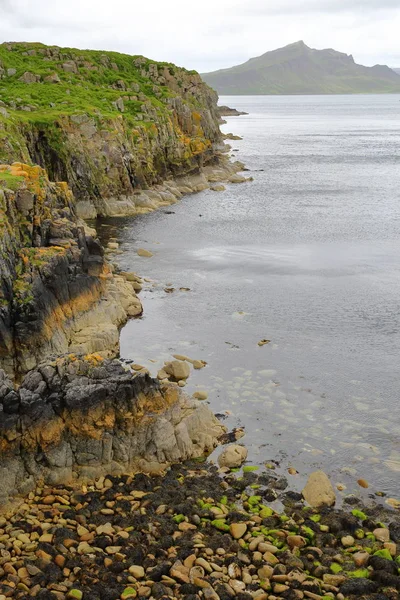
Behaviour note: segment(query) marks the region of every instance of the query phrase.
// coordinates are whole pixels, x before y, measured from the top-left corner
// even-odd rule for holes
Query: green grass
[[[30,107],[32,111],[15,110],[19,120],[26,122],[53,121],[62,115],[85,113],[103,118],[119,115],[120,111],[112,104],[122,97],[126,97],[124,115],[133,117],[139,113],[144,102],[150,102],[156,110],[165,110],[166,99],[175,95],[167,86],[152,81],[150,75],[151,65],[156,63],[159,71],[164,70],[177,78],[179,84],[179,74],[183,76],[188,72],[169,63],[157,63],[143,57],[126,55],[122,53],[50,47],[36,43],[0,44],[0,68],[4,68],[5,76],[0,82],[0,98],[7,106],[8,110]],[[41,77],[40,82],[27,84],[19,80],[27,71]],[[72,61],[77,65],[77,73],[66,72],[62,65]],[[61,83],[46,82],[45,78],[56,73]],[[8,69],[15,69],[16,73],[10,76],[7,75]],[[141,60],[139,67],[134,63]]]
[[[14,191],[16,191],[24,180],[24,177],[20,176],[14,176],[7,172],[0,172],[0,188],[7,189]]]

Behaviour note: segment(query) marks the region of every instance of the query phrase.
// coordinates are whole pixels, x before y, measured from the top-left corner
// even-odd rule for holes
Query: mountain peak
[[[226,69],[203,75],[204,80],[220,94],[266,94],[338,94],[361,93],[400,93],[400,83],[398,74],[386,67],[366,67],[355,63],[352,56],[330,48],[322,50],[313,49],[307,46],[302,39],[291,44],[250,59],[245,63]]]

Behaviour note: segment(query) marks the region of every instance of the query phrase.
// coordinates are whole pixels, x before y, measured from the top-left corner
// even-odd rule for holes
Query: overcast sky
[[[36,41],[63,46],[121,51],[132,54],[142,54],[153,59],[168,61],[203,72],[231,66],[268,51],[302,39],[308,45],[315,48],[331,48],[354,55],[356,62],[371,66],[378,63],[400,68],[400,0],[198,0],[194,2],[187,0],[0,0],[0,41]]]

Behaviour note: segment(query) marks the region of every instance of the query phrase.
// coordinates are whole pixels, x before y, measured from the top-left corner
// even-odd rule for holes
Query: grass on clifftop
[[[25,121],[54,121],[59,115],[72,114],[79,112],[105,117],[118,115],[122,112],[114,103],[124,97],[124,114],[132,116],[139,115],[144,101],[150,101],[155,108],[160,108],[167,98],[175,95],[162,81],[155,83],[150,76],[153,64],[163,68],[166,75],[177,77],[177,86],[182,85],[180,74],[184,77],[190,72],[168,63],[157,63],[143,57],[110,52],[52,47],[37,43],[8,43],[0,45],[0,99],[8,111],[17,112],[19,119]],[[26,72],[30,74],[24,77],[38,81],[28,82],[21,80]]]

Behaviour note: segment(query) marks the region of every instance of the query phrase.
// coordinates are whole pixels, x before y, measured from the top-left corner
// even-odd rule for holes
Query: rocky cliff
[[[115,355],[119,346],[119,328],[128,318],[141,313],[142,307],[134,292],[133,283],[113,274],[104,257],[103,249],[95,238],[86,234],[84,225],[76,215],[73,195],[66,184],[49,182],[44,169],[15,162],[12,166],[0,165],[0,366],[14,377],[26,372],[51,353],[80,352],[100,352],[105,356]]]
[[[45,46],[41,44],[10,43],[0,45],[0,161],[8,163],[19,160],[29,164],[37,164],[46,169],[51,180],[68,182],[77,203],[78,213],[85,217],[100,215],[131,214],[156,200],[164,200],[168,198],[142,195],[140,190],[191,173],[198,173],[204,165],[218,161],[221,139],[218,122],[216,93],[203,82],[198,74],[167,63],[158,63],[138,56],[134,57],[113,52],[87,51]],[[171,193],[168,188],[161,193]]]
[[[28,373],[17,392],[4,373],[0,370],[0,506],[18,494],[25,494],[34,489],[40,480],[52,485],[80,479],[92,480],[107,473],[116,474],[141,470],[152,472],[166,468],[169,463],[200,456],[216,447],[218,439],[225,431],[206,405],[189,398],[178,386],[171,384],[162,386],[147,375],[130,373],[117,361],[104,360],[97,355],[88,356],[83,360],[72,355],[39,365],[38,369]]]
[[[118,352],[119,328],[129,316],[140,314],[141,305],[134,293],[134,284],[113,273],[104,258],[102,248],[80,219],[106,215],[133,215],[175,202],[182,194],[201,190],[222,179],[245,180],[235,174],[241,165],[232,165],[224,158],[217,112],[217,96],[196,74],[169,64],[116,53],[74,50],[35,44],[12,43],[0,45],[0,337],[0,366],[13,376],[21,376],[50,354],[99,352],[104,356],[113,356]]]

